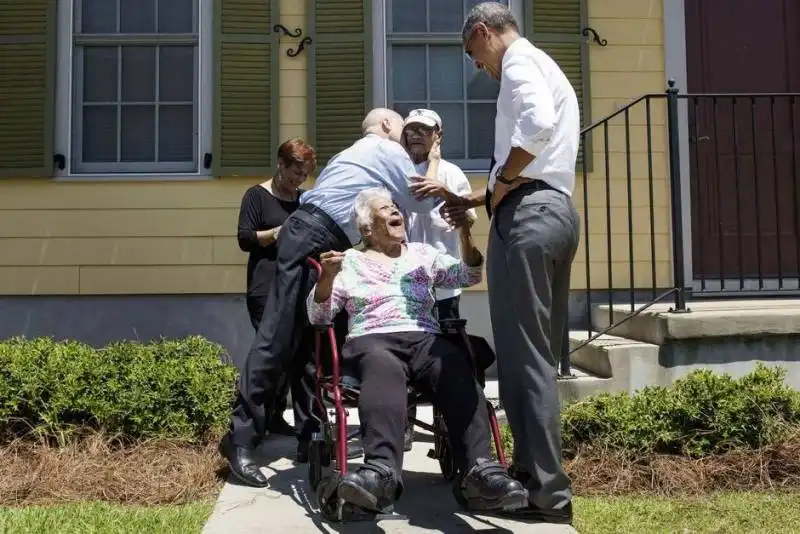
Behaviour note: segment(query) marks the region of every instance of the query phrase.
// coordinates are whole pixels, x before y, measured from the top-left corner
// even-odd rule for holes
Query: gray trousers
[[[557,365],[568,325],[568,304],[571,264],[577,249],[580,230],[579,215],[568,195],[549,189],[537,189],[531,184],[512,191],[502,202],[492,220],[488,245],[487,272],[490,312],[496,353],[500,395],[514,438],[514,466],[530,475],[528,487],[531,505],[544,509],[563,508],[571,499],[571,481],[562,467],[559,399],[557,387]]]

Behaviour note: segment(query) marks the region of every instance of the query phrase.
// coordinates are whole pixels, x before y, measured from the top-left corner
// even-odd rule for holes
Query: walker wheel
[[[317,490],[319,489],[322,478],[322,472],[324,464],[325,454],[324,455],[325,441],[312,440],[309,445],[308,479],[312,489]],[[328,458],[328,464],[330,463],[329,456]]]

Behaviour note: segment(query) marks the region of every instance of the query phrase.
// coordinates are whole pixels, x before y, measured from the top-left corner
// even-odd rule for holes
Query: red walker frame
[[[338,479],[347,474],[347,441],[359,434],[358,428],[348,436],[346,403],[357,407],[358,391],[354,388],[348,388],[340,368],[340,358],[335,331],[331,324],[313,326],[315,330],[315,364],[316,370],[315,401],[322,417],[320,421],[321,431],[312,438],[309,453],[309,481],[312,488],[317,494],[324,514],[334,520],[342,521],[342,503],[327,502],[332,495],[331,485],[336,486]],[[434,434],[434,448],[428,452],[428,457],[438,460],[445,480],[451,481],[455,479],[456,471],[442,416],[434,405],[434,423],[430,424],[414,418],[409,422]],[[470,355],[477,372],[476,357],[473,347],[465,330],[466,319],[442,321],[443,334],[459,334]],[[494,406],[487,400],[486,402],[492,437],[499,463],[508,468],[501,437]],[[322,334],[326,334],[331,350],[331,376],[325,376],[322,357]],[[323,485],[322,468],[330,466],[332,459],[337,463],[327,484]],[[322,268],[319,262],[309,257],[306,261],[316,270],[317,276],[321,276]],[[416,403],[422,399],[418,393],[410,389],[409,403]],[[329,419],[325,400],[332,404],[333,424]]]

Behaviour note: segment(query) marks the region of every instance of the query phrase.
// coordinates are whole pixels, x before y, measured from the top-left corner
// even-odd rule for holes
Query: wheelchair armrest
[[[467,323],[467,319],[454,319],[444,319],[439,321],[440,328],[443,334],[456,334],[465,329]]]

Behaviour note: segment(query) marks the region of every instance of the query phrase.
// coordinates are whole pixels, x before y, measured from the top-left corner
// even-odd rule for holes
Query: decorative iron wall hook
[[[288,57],[295,57],[299,55],[303,51],[307,45],[311,45],[313,41],[310,37],[305,37],[299,44],[296,50],[289,48],[286,53]]]
[[[297,27],[293,33],[287,28],[281,24],[276,24],[272,27],[274,32],[282,32],[285,36],[290,37],[298,38],[302,36],[302,29]]]
[[[592,36],[592,40],[600,46],[603,47],[607,46],[608,42],[606,39],[601,39],[597,31],[591,27],[585,27],[581,32],[583,36],[588,37],[591,32]]]

